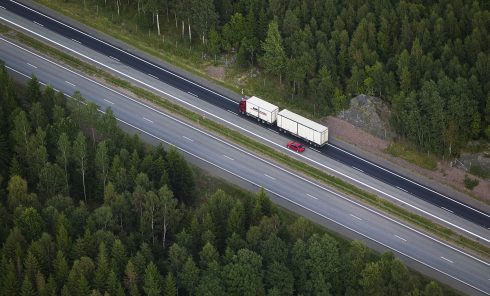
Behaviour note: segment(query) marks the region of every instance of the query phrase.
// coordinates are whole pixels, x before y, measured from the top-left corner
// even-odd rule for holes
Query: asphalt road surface
[[[237,105],[236,101],[191,80],[183,77],[169,70],[153,64],[131,53],[125,51],[102,40],[95,38],[84,32],[64,24],[54,19],[40,13],[27,6],[11,0],[0,0],[0,5],[7,10],[23,17],[39,25],[62,35],[102,54],[111,57],[122,64],[127,65],[161,81],[173,87],[195,96],[225,110],[237,110]],[[458,201],[435,190],[414,181],[407,177],[403,176],[332,144],[323,147],[319,152],[348,166],[356,168],[362,172],[392,186],[461,217],[488,229],[490,228],[490,215],[484,211],[478,210],[464,203]],[[276,131],[275,127],[271,128]]]
[[[177,147],[186,154],[219,171],[233,180],[237,180],[255,188],[264,187],[276,201],[290,205],[297,211],[325,225],[334,225],[338,231],[352,238],[359,238],[378,249],[390,249],[410,265],[468,294],[483,295],[490,295],[490,263],[483,261],[420,232],[377,211],[364,206],[322,185],[294,173],[226,141],[209,134],[141,102],[122,94],[72,71],[0,37],[0,59],[4,60],[7,67],[15,76],[31,77],[34,73],[42,83],[51,85],[58,90],[70,95],[77,89],[89,101],[93,101],[103,109],[111,107],[119,121],[154,139]]]

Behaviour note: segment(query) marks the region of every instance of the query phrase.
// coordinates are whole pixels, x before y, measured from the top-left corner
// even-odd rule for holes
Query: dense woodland
[[[0,295],[10,296],[53,295],[225,295],[417,295],[433,296],[454,294],[410,271],[390,253],[376,255],[361,243],[342,240],[326,233],[303,218],[296,218],[275,207],[262,190],[256,195],[245,193],[235,195],[219,190],[212,194],[204,194],[206,188],[199,188],[195,171],[174,148],[166,152],[162,147],[147,146],[136,136],[131,137],[120,130],[110,108],[101,115],[94,104],[85,102],[78,93],[73,96],[84,104],[69,100],[49,87],[42,90],[34,77],[24,90],[13,83],[2,64],[0,72]]]
[[[354,1],[323,0],[104,0],[83,0],[84,5],[112,11],[113,21],[123,23],[129,19],[134,20],[143,31],[148,28],[159,34],[174,34],[198,47],[213,57],[225,54],[236,56],[239,63],[246,67],[258,67],[269,74],[270,79],[279,79],[278,87],[289,89],[291,104],[326,116],[347,107],[349,98],[357,94],[375,95],[384,99],[393,108],[392,125],[398,134],[412,142],[423,151],[431,151],[441,155],[455,155],[470,139],[490,138],[490,57],[489,44],[490,13],[488,1],[465,1],[461,0],[423,1],[358,0]]]

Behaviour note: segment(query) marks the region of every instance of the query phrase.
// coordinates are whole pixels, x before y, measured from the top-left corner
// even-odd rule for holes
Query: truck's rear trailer
[[[277,125],[281,131],[288,132],[307,141],[308,142],[316,146],[322,146],[326,144],[328,140],[328,128],[324,126],[306,118],[292,112],[286,109],[284,109],[278,113],[277,118]]]
[[[239,107],[239,111],[243,114],[257,118],[257,120],[270,124],[272,124],[276,121],[278,112],[279,112],[279,108],[276,106],[257,97],[254,96],[250,97],[244,97],[240,103]]]

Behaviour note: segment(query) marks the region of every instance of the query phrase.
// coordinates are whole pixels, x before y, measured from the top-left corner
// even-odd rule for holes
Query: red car
[[[297,142],[291,141],[289,143],[288,141],[287,147],[290,149],[300,153],[305,151],[305,147],[301,144]]]

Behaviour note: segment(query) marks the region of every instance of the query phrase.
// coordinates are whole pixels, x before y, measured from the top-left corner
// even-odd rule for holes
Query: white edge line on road
[[[275,180],[275,178],[266,174],[264,174],[265,176],[273,180]]]
[[[151,121],[151,120],[144,117],[142,117],[143,119],[151,123],[153,123],[153,121]]]
[[[113,105],[114,105],[114,103],[106,99],[103,100],[105,101]]]
[[[66,83],[74,87],[76,87],[76,85],[68,81],[65,81]]]
[[[192,142],[194,141],[192,139],[185,136],[181,136],[184,138]]]
[[[307,197],[308,196],[316,200],[318,200],[318,198],[312,195],[307,193]]]
[[[10,0],[12,2],[42,16],[60,24],[77,32],[104,44],[139,60],[154,67],[190,83],[198,87],[221,97],[238,105],[239,102],[228,98],[214,91],[170,71],[150,62],[122,49],[77,29],[40,12],[18,2]],[[371,162],[331,144],[327,144],[330,146],[353,156],[361,160],[371,164],[387,172],[399,177],[425,189],[437,194],[447,199],[457,203],[488,217],[490,217],[490,215],[487,214],[449,197],[423,185],[415,182],[407,178],[397,174]],[[482,237],[461,228],[462,230],[482,239]],[[2,18],[3,19],[20,27],[23,28],[22,26]],[[390,195],[381,191],[380,192],[392,198],[395,198]],[[442,219],[438,217],[434,215],[435,219]],[[485,241],[490,242],[490,240],[484,239]],[[453,226],[459,229],[459,226]],[[25,30],[31,31],[25,28],[23,29]],[[49,39],[43,36],[42,37],[49,40]],[[415,208],[413,205],[408,205],[410,206]],[[334,169],[329,168],[330,170]],[[380,190],[375,189],[376,191]]]
[[[234,161],[234,159],[226,155],[223,155],[224,157],[229,159],[233,161]]]
[[[403,241],[406,242],[407,240],[397,235],[394,235],[394,236]]]
[[[170,74],[192,84],[198,87],[223,98],[238,105],[239,102],[226,97],[214,91],[203,86],[177,74],[170,71],[150,62],[122,49],[95,37],[78,29],[68,25],[60,21],[42,13],[23,4],[15,1],[10,0],[10,1],[31,11],[37,14],[44,16],[44,17],[62,25],[90,38],[102,43],[119,51],[139,60],[145,63]]]
[[[455,199],[449,197],[443,194],[423,185],[412,180],[387,169],[368,160],[358,156],[352,153],[334,145],[327,143],[330,147],[334,148],[350,155],[356,158],[372,165],[384,171],[396,176],[409,182],[432,192],[440,196],[456,203],[476,212],[477,212],[485,216],[490,217],[490,215],[478,210]]]
[[[315,186],[323,190],[331,193],[349,202],[365,209],[377,215],[395,223],[447,247],[484,264],[490,267],[490,264],[480,259],[457,248],[439,240],[388,216],[351,199],[343,196],[338,193],[301,176],[293,173],[277,165],[259,157],[239,147],[233,145],[221,139],[201,130],[178,119],[173,119],[176,121],[181,123],[207,135],[207,136],[227,144],[227,145],[254,157],[261,160],[266,163]],[[158,110],[139,101],[118,92],[102,84],[84,76],[67,68],[22,47],[5,39],[1,36],[0,39],[37,57],[57,66],[70,72],[86,80],[96,84],[122,96],[161,115],[171,118],[169,115]],[[147,86],[149,87],[185,103],[192,105],[170,94],[168,94],[149,85]],[[489,242],[489,239],[482,237],[456,225],[453,226],[460,228],[466,232]],[[208,114],[218,118],[219,117],[203,109],[193,106],[196,108]],[[0,16],[0,18],[10,23],[18,25]],[[249,131],[230,122],[229,123],[246,131],[249,132]],[[444,220],[434,215],[426,213],[443,221]],[[133,78],[132,79],[146,85],[145,83]],[[26,29],[31,32],[38,35],[36,32]],[[120,74],[129,77],[131,77],[123,73]],[[43,38],[48,39],[46,37],[40,36]],[[101,64],[100,62],[93,61]],[[223,119],[221,120],[228,122]],[[276,145],[281,146],[272,142]],[[258,136],[262,138],[259,134]]]
[[[123,76],[133,80],[145,86],[161,93],[211,116],[237,128],[255,136],[265,141],[282,149],[286,150],[288,149],[260,135],[246,129],[240,126],[192,104],[157,88],[131,76],[94,59],[66,46],[48,38],[40,34],[4,18],[0,16],[1,19],[31,33],[51,42],[76,54],[82,57],[100,65]],[[490,239],[472,232],[462,227],[444,219],[423,209],[417,207],[409,203],[368,184],[360,181],[346,174],[305,156],[298,153],[298,157],[305,159],[317,165],[325,168],[352,181],[357,183],[382,194],[396,201],[427,215],[458,229],[482,240],[490,243]]]
[[[29,63],[26,64],[35,69],[37,69],[37,67]]]
[[[260,185],[216,164],[175,145],[170,142],[152,134],[125,121],[116,117],[115,118],[119,121],[135,129],[167,144],[175,147],[179,150],[214,166],[232,175],[260,188],[263,188],[270,193],[280,197],[285,200],[293,204],[345,228],[385,247],[404,256],[438,272],[456,280],[476,290],[488,295],[488,293],[462,280],[443,271],[392,247],[352,228],[339,222],[282,195]],[[28,52],[39,58],[43,59],[59,67],[75,74],[91,82],[109,90],[119,95],[155,111],[156,112],[183,124],[202,133],[207,134],[206,132],[200,130],[166,114],[129,97],[99,83],[70,70],[49,60],[12,43],[11,44]],[[458,249],[444,243],[419,231],[401,223],[373,210],[370,211],[403,227],[411,230],[425,237],[484,264],[490,267],[490,264],[487,263]],[[31,77],[10,67],[6,66],[8,68],[28,78]],[[68,94],[64,94],[72,99],[74,98]],[[345,199],[356,205],[358,203]],[[369,208],[359,205],[359,206],[369,210]],[[11,43],[4,39],[0,37],[1,40]],[[98,110],[102,113],[106,113],[103,110]],[[319,186],[313,183],[314,185]]]
[[[441,258],[446,261],[451,263],[455,263],[453,261],[441,256],[440,258]]]
[[[356,219],[362,221],[362,219],[355,215],[351,214],[349,215]]]

